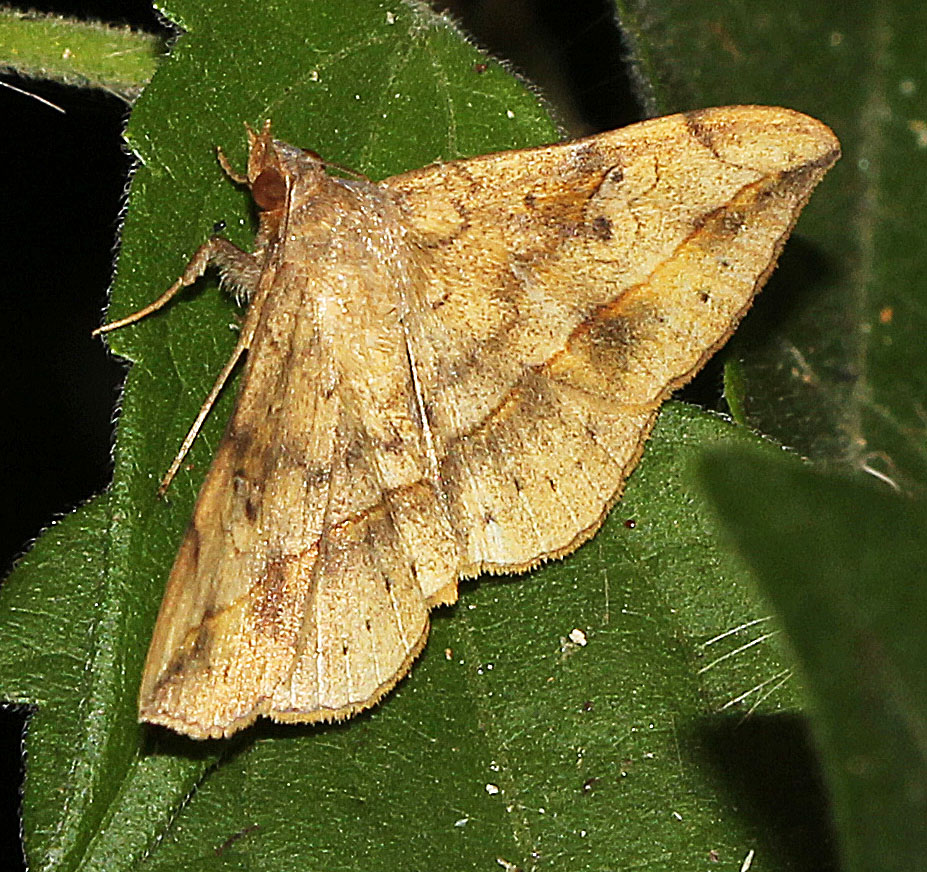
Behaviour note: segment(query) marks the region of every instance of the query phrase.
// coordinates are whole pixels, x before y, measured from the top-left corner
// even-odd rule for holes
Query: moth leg
[[[222,237],[214,236],[198,248],[188,263],[179,279],[160,297],[140,310],[123,318],[100,327],[93,331],[94,336],[131,324],[160,309],[183,288],[194,283],[211,264],[218,267],[224,280],[233,283],[250,295],[257,289],[260,276],[260,267],[255,256],[244,251]],[[249,329],[243,330],[229,360],[222,369],[158,489],[158,495],[162,497],[179,468],[217,397],[241,356],[250,344],[254,330],[253,323]]]
[[[109,323],[95,329],[91,335],[96,336],[136,322],[160,309],[182,289],[190,285],[200,278],[211,263],[219,267],[224,277],[249,291],[256,287],[260,270],[253,255],[243,251],[222,237],[212,237],[197,249],[178,280],[156,300],[139,310],[121,319]]]
[[[163,496],[196,438],[214,403],[244,351],[249,347],[254,332],[253,329],[247,332],[243,331],[230,357],[220,372],[214,384],[183,441],[168,470],[161,481],[157,492],[159,497]]]

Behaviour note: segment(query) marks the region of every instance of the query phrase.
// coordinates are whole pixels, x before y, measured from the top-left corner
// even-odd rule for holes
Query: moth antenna
[[[0,85],[10,90],[35,100],[63,114],[67,114],[65,109],[50,101],[34,93],[15,86],[5,81],[0,81]]]
[[[195,440],[197,435],[223,387],[237,364],[243,352],[247,349],[251,336],[242,334],[232,354],[220,372],[211,390],[201,407],[196,417],[158,488],[157,495],[163,497]]]
[[[362,181],[371,182],[370,178],[364,174],[353,169],[337,163],[320,158],[323,167],[330,169],[334,169],[338,171],[354,177]]]

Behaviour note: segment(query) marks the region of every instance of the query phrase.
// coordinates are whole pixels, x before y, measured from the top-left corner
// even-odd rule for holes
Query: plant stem
[[[99,22],[84,21],[58,16],[0,8],[0,72],[12,72],[23,77],[47,80],[73,86],[103,89],[116,94],[128,102],[135,99],[153,74],[159,57],[164,53],[164,42],[161,37],[122,27],[115,27]]]

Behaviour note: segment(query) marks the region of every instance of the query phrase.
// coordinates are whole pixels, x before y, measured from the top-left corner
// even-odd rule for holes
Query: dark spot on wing
[[[208,620],[204,620],[197,629],[197,634],[195,638],[190,656],[191,661],[195,663],[208,663],[209,659],[209,654],[212,644],[213,639]]]
[[[740,232],[746,226],[746,219],[743,213],[738,210],[732,210],[726,212],[721,221],[721,226],[724,232],[728,235],[733,236]]]
[[[328,482],[331,477],[332,471],[330,467],[312,466],[306,466],[304,469],[304,481],[312,488],[323,486]]]
[[[590,348],[589,356],[594,359],[602,355],[614,356],[616,354],[624,355],[634,342],[635,334],[632,320],[627,316],[619,314],[610,316],[606,312],[602,316],[593,318],[588,324],[586,335],[587,344]]]
[[[187,528],[183,542],[182,547],[190,550],[190,558],[193,566],[198,566],[200,555],[201,543],[201,539],[199,531],[196,526],[195,520],[191,520]]]
[[[252,428],[243,428],[239,426],[235,426],[233,420],[233,424],[228,429],[225,437],[231,444],[234,456],[239,457],[246,457],[250,452],[254,437],[254,433]],[[234,475],[245,477],[246,471],[240,468],[235,471]]]
[[[289,606],[287,592],[291,566],[299,559],[293,555],[268,561],[264,572],[255,584],[253,590],[251,610],[256,630],[273,638],[278,638],[285,629],[284,618]]]
[[[211,622],[205,617],[198,627],[191,643],[188,641],[171,661],[158,678],[156,687],[160,689],[168,685],[175,679],[189,672],[203,670],[209,666],[213,641],[213,636],[211,630]]]
[[[381,447],[384,452],[391,454],[398,455],[404,453],[405,444],[401,437],[397,437],[387,440],[381,442]]]
[[[709,113],[704,110],[695,110],[683,114],[684,121],[691,136],[714,154],[716,154],[715,147],[713,141],[711,128],[703,123],[703,117]]]
[[[598,216],[593,220],[592,225],[594,235],[599,239],[603,241],[608,241],[612,236],[612,228],[610,220],[603,216]]]

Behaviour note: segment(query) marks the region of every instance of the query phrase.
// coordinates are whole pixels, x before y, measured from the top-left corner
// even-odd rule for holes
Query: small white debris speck
[[[486,783],[485,788],[486,792],[490,795],[496,795],[500,793],[500,788],[496,785],[492,783]]]
[[[748,872],[752,865],[753,860],[755,856],[755,852],[754,849],[750,849],[744,859],[742,863],[740,868],[740,872]]]
[[[573,643],[582,647],[586,646],[588,641],[585,632],[579,628],[575,628],[569,632],[569,638]]]
[[[395,23],[395,16],[393,12],[387,10],[386,16],[386,20],[387,24],[391,25]]]
[[[465,817],[455,821],[454,826],[460,828],[458,827],[463,827],[468,823],[469,819]]]
[[[511,110],[506,110],[506,114],[509,119],[514,119],[515,115],[513,111]]]

